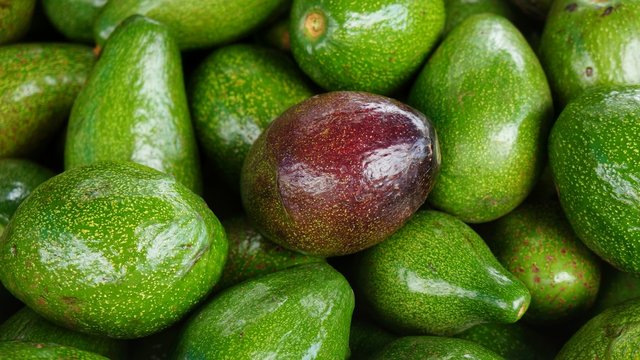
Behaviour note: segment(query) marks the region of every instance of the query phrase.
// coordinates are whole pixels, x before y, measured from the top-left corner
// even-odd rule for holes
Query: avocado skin
[[[438,40],[445,24],[445,12],[443,0],[399,0],[387,1],[371,0],[351,1],[329,0],[294,0],[292,5],[290,31],[292,52],[296,61],[305,73],[319,85],[329,91],[344,90],[369,92],[384,95],[389,95],[397,90],[414,75]],[[325,17],[326,31],[315,39],[308,36],[304,26],[307,16],[312,13],[318,13]]]
[[[351,288],[342,275],[325,263],[302,265],[246,281],[221,293],[193,315],[186,325],[176,351],[175,359],[256,359],[256,354],[275,359],[300,359],[307,356],[319,359],[345,359],[348,351],[349,328],[354,305],[354,297]]]
[[[413,360],[446,359],[464,359],[487,360],[502,360],[502,357],[492,352],[473,342],[460,339],[429,336],[409,336],[398,339],[389,344],[380,352],[373,357],[372,360]]]
[[[94,44],[93,29],[93,25],[103,7],[105,6],[108,0],[43,0],[42,4],[47,17],[54,27],[66,37],[71,40],[90,44]]]
[[[597,313],[628,300],[640,297],[640,276],[633,274],[619,271],[611,267],[607,266],[603,274],[602,285],[598,294],[598,297],[594,306],[594,312]]]
[[[523,319],[533,323],[558,323],[585,314],[593,304],[597,296],[601,277],[600,260],[578,239],[563,213],[559,203],[550,201],[546,203],[525,203],[507,215],[488,225],[491,229],[486,237],[487,243],[503,266],[521,280],[531,292],[531,304]]]
[[[640,2],[636,1],[609,0],[605,1],[581,0],[559,0],[554,2],[547,19],[540,43],[540,58],[559,104],[563,106],[589,88],[616,85],[640,85],[640,73],[637,69],[640,56],[640,49],[637,45],[640,40]]]
[[[49,322],[27,307],[25,307],[15,314],[0,326],[0,341],[18,341],[40,343],[54,343],[102,355],[113,360],[127,359],[127,347],[124,341],[80,333],[57,326]]]
[[[98,164],[69,170],[49,180],[37,188],[20,206],[0,239],[0,280],[12,294],[49,321],[73,330],[116,338],[137,338],[159,331],[177,321],[206,296],[220,276],[228,250],[227,240],[221,225],[202,199],[169,176],[142,165],[129,162],[104,162]]]
[[[492,13],[506,18],[517,26],[519,18],[519,15],[508,0],[479,0],[475,1],[461,0],[445,0],[446,20],[444,30],[444,34],[447,34],[466,19],[474,14],[487,13]]]
[[[0,71],[0,158],[16,157],[28,154],[53,137],[66,120],[75,99],[91,71],[95,58],[90,48],[78,45],[49,43],[45,44],[32,43],[4,46],[0,48],[0,63],[4,65]]]
[[[0,359],[5,360],[41,360],[62,359],[85,360],[109,360],[107,358],[97,354],[70,347],[60,345],[52,343],[44,343],[12,341],[2,341],[0,344]]]
[[[205,59],[193,75],[190,87],[190,103],[197,135],[208,158],[212,159],[227,183],[235,189],[239,189],[240,175],[243,162],[251,146],[263,130],[278,116],[290,107],[312,96],[314,92],[307,83],[305,77],[289,57],[278,51],[253,45],[237,44],[218,49]]]
[[[488,222],[507,214],[522,202],[536,183],[544,165],[546,140],[553,110],[551,94],[543,71],[535,55],[523,37],[509,21],[495,14],[478,14],[470,17],[452,31],[432,56],[418,77],[410,93],[409,103],[432,120],[441,140],[442,160],[441,173],[428,201],[434,207],[458,217],[468,223]]]
[[[640,86],[590,90],[566,106],[553,127],[549,142],[549,160],[562,207],[575,232],[585,245],[610,264],[622,271],[640,273],[640,216],[640,183],[637,176],[640,171],[640,141],[637,135],[640,131]]]
[[[616,306],[609,308],[590,320],[568,340],[554,360],[610,359],[637,359],[640,354],[640,299],[633,299]]]
[[[348,359],[353,360],[369,360],[374,354],[378,352],[389,343],[397,339],[397,336],[381,328],[372,322],[371,321],[354,317],[351,323],[349,342],[351,355]]]
[[[219,0],[121,0],[117,1],[109,1],[96,20],[94,27],[94,37],[98,45],[102,45],[120,23],[130,16],[137,14],[145,16],[165,24],[170,30],[178,43],[181,50],[212,47],[217,46],[234,41],[248,34],[276,14],[285,10],[288,5],[288,0],[237,0],[233,1]]]
[[[2,0],[0,3],[0,44],[5,44],[17,41],[21,39],[26,34],[29,29],[36,2],[35,0]]]
[[[385,241],[358,254],[354,286],[359,297],[370,307],[375,318],[388,328],[400,334],[430,334],[448,336],[461,332],[477,324],[487,322],[512,323],[519,320],[529,304],[530,295],[525,285],[500,265],[485,243],[470,227],[451,215],[431,210],[421,210],[416,213],[407,224]]]
[[[166,27],[152,20],[139,16],[133,16],[122,24],[107,43],[85,86],[80,93],[73,107],[69,121],[65,149],[65,170],[102,161],[128,160],[145,165],[173,176],[180,182],[198,194],[203,191],[197,145],[190,117],[183,79],[180,52]]]
[[[487,349],[492,351],[506,359],[531,360],[546,360],[553,359],[556,351],[550,341],[539,334],[535,331],[527,327],[520,322],[512,324],[500,324],[490,323],[477,325],[455,336],[457,337],[477,343]]]

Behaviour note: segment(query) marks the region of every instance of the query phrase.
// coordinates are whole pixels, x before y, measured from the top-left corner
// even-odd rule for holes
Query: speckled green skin
[[[0,159],[0,234],[22,201],[27,198],[36,187],[54,175],[51,171],[29,160],[13,159]]]
[[[521,317],[529,305],[530,295],[527,289],[518,279],[503,268],[484,242],[471,228],[451,215],[435,211],[421,211],[416,213],[406,225],[385,241],[360,253],[356,273],[355,286],[359,294],[383,325],[400,333],[419,334],[453,335],[477,324],[486,322],[513,323]]]
[[[94,42],[93,31],[93,25],[100,12],[108,0],[42,0],[44,10],[51,24],[66,37],[72,40],[91,44]]]
[[[227,219],[222,222],[229,242],[229,252],[222,276],[216,285],[216,289],[224,289],[248,279],[282,270],[291,267],[306,263],[323,262],[324,258],[300,254],[286,249],[267,240],[255,229],[245,217],[235,217]]]
[[[534,53],[520,33],[508,20],[493,14],[478,14],[469,18],[453,30],[436,51],[418,77],[411,91],[409,103],[432,119],[441,141],[442,165],[440,176],[428,200],[430,204],[469,223],[487,222],[507,214],[522,202],[535,184],[544,164],[546,140],[553,110],[551,94],[543,71]]]
[[[549,160],[563,210],[577,235],[591,250],[618,269],[628,272],[640,273],[640,186],[640,139],[637,135],[640,131],[640,86],[608,90],[604,89],[588,92],[568,105],[555,123],[549,141]]]
[[[114,360],[125,359],[127,356],[127,347],[125,341],[85,334],[69,330],[55,325],[49,322],[27,307],[23,308],[0,326],[0,341],[17,341],[47,343],[54,343],[65,346],[73,347],[82,350],[99,354]]]
[[[177,359],[293,359],[345,359],[348,351],[349,330],[354,303],[353,291],[342,275],[325,263],[303,265],[246,281],[220,294],[193,316],[186,325],[176,352]]]
[[[511,0],[511,2],[517,6],[522,12],[528,15],[537,20],[543,21],[547,16],[551,7],[553,0]]]
[[[526,203],[490,225],[492,229],[486,238],[488,244],[499,261],[525,284],[531,293],[531,304],[524,318],[529,321],[536,323],[558,322],[584,314],[595,301],[598,291],[601,277],[599,260],[576,236],[557,202],[543,203]]]
[[[456,359],[493,360],[502,360],[502,357],[492,352],[473,342],[460,339],[438,337],[426,336],[411,336],[401,338],[389,344],[380,352],[373,357],[372,360],[433,360]]]
[[[543,337],[533,330],[526,327],[520,322],[512,324],[481,324],[473,327],[455,336],[457,337],[477,343],[501,356],[507,359],[530,360],[544,360],[553,359],[555,352],[553,347],[548,340]]]
[[[180,52],[175,42],[165,27],[158,23],[140,16],[134,16],[123,23],[109,40],[87,82],[76,100],[69,120],[65,150],[65,168],[69,169],[102,161],[128,160],[142,164],[171,175],[194,192],[201,193],[202,185],[196,140],[190,119],[182,72]]]
[[[278,51],[253,45],[238,44],[220,48],[203,61],[194,74],[190,89],[190,104],[198,137],[208,157],[212,159],[227,182],[235,188],[239,188],[240,174],[244,159],[253,143],[264,129],[278,116],[290,107],[313,95],[313,91],[306,82],[304,76],[290,58]]]
[[[444,0],[446,12],[446,20],[444,29],[444,33],[446,34],[469,17],[475,14],[486,13],[491,13],[499,15],[509,19],[512,23],[517,24],[516,20],[518,20],[519,15],[508,0],[477,0],[473,1],[465,0]]]
[[[620,305],[615,306],[606,310],[589,321],[576,333],[571,338],[562,348],[554,360],[581,360],[586,359],[617,360],[636,359],[640,358],[640,300],[628,300]]]
[[[17,41],[21,39],[29,29],[33,12],[35,8],[36,0],[0,0],[0,44],[4,44]]]
[[[291,50],[298,64],[314,81],[327,90],[341,90],[364,91],[386,95],[395,91],[412,77],[421,65],[441,34],[445,21],[445,12],[443,0],[395,0],[391,1],[371,0],[354,1],[334,0],[294,0],[291,12]],[[324,29],[320,30],[318,35],[309,32],[305,23],[309,14],[318,14],[325,19]]]
[[[182,317],[206,295],[219,278],[227,255],[228,245],[222,226],[200,198],[169,176],[144,166],[130,162],[104,163],[69,170],[39,186],[20,206],[0,239],[0,279],[15,296],[48,320],[74,330],[117,338],[142,337],[167,327]]]
[[[640,278],[638,275],[622,272],[610,267],[606,267],[606,270],[603,272],[602,285],[598,294],[598,297],[594,306],[594,310],[596,313],[623,302],[630,299],[639,298],[640,296]]]
[[[0,116],[0,158],[21,156],[30,153],[37,147],[53,137],[66,120],[75,98],[88,77],[95,59],[90,48],[78,45],[46,43],[48,44],[23,44],[0,47]]]
[[[375,324],[366,320],[360,319],[353,317],[351,324],[349,342],[351,355],[348,359],[353,360],[369,360],[371,356],[378,352],[389,343],[397,339],[397,336],[379,327]]]
[[[99,45],[104,44],[106,40],[120,23],[131,15],[138,14],[154,19],[166,25],[172,32],[181,49],[205,48],[219,45],[239,39],[261,25],[273,15],[284,10],[288,0],[187,0],[119,0],[108,2],[94,24],[94,37]]]
[[[585,89],[605,85],[623,85],[640,84],[640,74],[639,68],[640,49],[637,45],[640,40],[640,0],[559,0],[554,2],[547,19],[540,45],[540,59],[549,78],[550,83],[560,104],[565,105],[572,99],[580,95]]]
[[[109,360],[107,358],[97,354],[81,350],[71,347],[64,346],[52,343],[39,343],[12,341],[4,341],[0,343],[0,360],[51,360],[55,359],[64,360]]]

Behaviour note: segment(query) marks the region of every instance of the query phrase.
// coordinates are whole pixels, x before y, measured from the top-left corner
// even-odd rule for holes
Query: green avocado
[[[349,342],[351,355],[349,359],[352,360],[367,360],[371,358],[371,356],[378,352],[389,343],[397,339],[397,336],[379,327],[371,321],[354,317],[351,323]]]
[[[387,95],[397,90],[414,75],[438,40],[445,24],[445,12],[443,0],[402,0],[386,1],[372,0],[350,1],[328,0],[294,0],[291,12],[291,49],[296,60],[305,73],[326,90],[340,90],[363,91]]]
[[[49,20],[57,30],[70,40],[92,44],[94,42],[93,31],[93,25],[101,10],[106,4],[108,0],[43,0],[42,3],[46,14]]]
[[[181,49],[209,48],[236,40],[248,34],[278,13],[285,11],[288,1],[284,0],[168,0],[120,0],[108,2],[96,20],[94,26],[94,36],[98,45],[102,45],[122,21],[135,14],[143,15],[166,25],[171,31]]]
[[[563,106],[588,88],[613,85],[640,85],[640,73],[638,60],[640,56],[640,1],[634,0],[556,0],[553,4],[548,16],[540,44],[540,58],[559,103]]]
[[[349,330],[354,304],[353,292],[345,278],[326,263],[302,265],[246,281],[221,293],[203,307],[188,320],[177,348],[176,359],[331,359],[345,359],[348,351]]]
[[[34,0],[0,0],[0,44],[5,44],[19,40],[25,35],[29,28],[35,7],[36,1]]]
[[[73,330],[116,338],[133,338],[145,336],[167,327],[178,320],[206,296],[219,278],[227,255],[228,245],[222,226],[203,200],[171,177],[145,166],[130,162],[103,162],[98,164],[68,170],[39,186],[20,206],[0,239],[0,280],[12,294],[48,320]]]
[[[446,12],[446,20],[444,29],[444,33],[447,34],[466,19],[474,14],[487,13],[493,13],[504,17],[508,19],[517,26],[518,25],[519,15],[508,0],[476,0],[472,1],[466,0],[444,0]]]
[[[27,342],[15,341],[2,341],[0,344],[0,360],[50,360],[54,359],[67,360],[107,360],[109,359],[100,355],[71,347],[64,346],[52,343]]]
[[[622,271],[640,273],[640,137],[640,86],[589,90],[566,106],[553,127],[549,142],[549,160],[563,210],[577,235],[591,250],[612,265]]]
[[[441,144],[442,166],[438,180],[428,199],[430,204],[469,223],[487,222],[507,214],[522,202],[534,186],[544,165],[547,134],[553,112],[551,94],[543,71],[535,55],[523,37],[511,23],[498,15],[485,13],[471,16],[453,30],[436,51],[418,77],[411,91],[409,103],[433,120]]]
[[[291,52],[290,39],[290,18],[287,16],[272,24],[262,31],[256,32],[254,38],[256,43],[274,48],[286,52]]]
[[[535,323],[558,323],[585,314],[595,301],[600,283],[600,260],[578,239],[563,213],[558,201],[543,203],[525,203],[510,213],[489,225],[490,230],[485,238],[487,243],[503,266],[521,280],[531,292],[531,304],[523,319]]]
[[[21,156],[32,152],[52,138],[65,122],[75,99],[90,73],[95,58],[90,48],[78,45],[49,43],[45,44],[32,43],[6,46],[0,47],[0,118],[0,158]]]
[[[615,305],[617,305],[627,300],[640,297],[640,276],[634,274],[622,272],[608,266],[606,266],[603,272],[602,283],[594,308],[595,312],[598,313]]]
[[[535,331],[527,327],[520,322],[512,324],[500,324],[490,323],[477,325],[455,336],[457,337],[477,343],[501,356],[507,359],[530,360],[548,360],[553,359],[556,350],[549,340],[543,337]]]
[[[278,51],[253,45],[238,44],[220,48],[204,60],[194,74],[190,88],[190,103],[197,134],[207,156],[212,159],[228,184],[238,189],[243,161],[251,146],[263,130],[278,116],[290,107],[306,99],[314,94],[295,64],[287,55]]]
[[[416,213],[407,224],[385,241],[360,253],[357,262],[354,284],[358,295],[372,311],[381,324],[399,333],[416,334],[454,335],[478,324],[487,322],[512,323],[520,319],[527,309],[530,299],[529,291],[517,278],[503,268],[484,242],[470,227],[451,215],[435,211],[422,210]]]
[[[128,160],[142,164],[171,175],[194,192],[201,193],[202,185],[196,140],[190,118],[182,72],[180,52],[166,27],[152,20],[139,16],[133,16],[123,23],[108,41],[85,86],[80,93],[73,107],[69,121],[65,151],[65,168],[69,169],[102,161]]]
[[[416,360],[461,359],[488,360],[502,360],[502,357],[476,343],[469,341],[460,339],[428,336],[410,336],[401,338],[389,344],[372,358],[374,360]]]
[[[580,360],[587,359],[628,360],[640,358],[640,299],[634,299],[608,309],[590,320],[568,340],[554,360]]]
[[[65,346],[73,347],[82,350],[99,354],[114,360],[125,359],[127,356],[127,346],[126,342],[119,340],[76,332],[55,325],[49,322],[27,307],[25,307],[15,314],[0,326],[0,341],[17,341],[47,343],[54,343]]]

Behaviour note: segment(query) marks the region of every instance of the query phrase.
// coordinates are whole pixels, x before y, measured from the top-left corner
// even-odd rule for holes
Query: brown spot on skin
[[[610,6],[606,8],[601,16],[604,17],[610,15],[614,9],[612,6]]]
[[[587,67],[585,73],[587,77],[591,77],[593,74],[593,68],[591,67]]]
[[[62,301],[68,305],[75,305],[78,303],[78,299],[76,297],[68,296],[63,296],[61,299]]]
[[[561,249],[561,254],[563,254],[563,255],[567,253],[567,250],[564,248]]]
[[[39,349],[43,348],[44,346],[44,344],[40,343],[36,344],[35,343],[35,347]]]
[[[538,273],[539,271],[539,269],[536,264],[532,264],[532,270],[534,273]]]
[[[541,279],[539,276],[535,276],[534,278],[534,282],[536,283],[540,283]]]
[[[547,261],[553,261],[554,259],[554,257],[550,255],[548,255],[545,257]]]
[[[46,305],[47,303],[45,299],[42,296],[38,298],[37,303],[41,305]]]
[[[101,53],[101,52],[102,49],[100,45],[96,46],[93,50],[94,55],[97,57],[99,57]]]
[[[565,7],[565,11],[572,12],[576,10],[577,9],[577,5],[576,3],[572,3],[570,4]]]

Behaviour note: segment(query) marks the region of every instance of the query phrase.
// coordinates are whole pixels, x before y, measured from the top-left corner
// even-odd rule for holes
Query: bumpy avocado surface
[[[107,360],[109,359],[100,355],[71,347],[64,346],[53,343],[25,342],[14,341],[2,341],[0,344],[0,359],[5,360],[50,360],[54,359],[77,360]]]
[[[0,234],[22,201],[27,198],[36,187],[54,175],[50,170],[43,167],[38,164],[28,160],[16,159],[0,159]]]
[[[105,162],[69,170],[41,184],[19,208],[0,239],[0,280],[15,296],[48,320],[74,330],[117,338],[142,337],[167,327],[182,317],[208,293],[220,276],[228,250],[227,240],[221,225],[202,199],[169,176],[142,165],[129,162]]]
[[[49,20],[58,31],[71,40],[92,44],[94,42],[93,31],[93,25],[101,10],[106,4],[108,0],[43,0],[42,3],[46,14]]]
[[[2,0],[0,3],[0,44],[4,44],[17,41],[28,31],[30,25],[36,2],[35,0]]]
[[[476,343],[470,341],[459,339],[428,336],[413,336],[401,338],[387,345],[382,351],[375,355],[372,359],[377,360],[424,360],[447,359],[464,359],[487,360],[502,360],[502,357]]]
[[[546,140],[553,110],[550,90],[540,63],[524,38],[509,21],[495,14],[479,14],[470,17],[452,31],[432,56],[417,79],[411,91],[409,103],[432,119],[439,136],[442,152],[442,170],[429,200],[431,205],[470,223],[488,222],[507,214],[522,202],[535,184],[544,165]]]
[[[532,360],[548,360],[553,358],[557,350],[552,343],[534,330],[527,327],[520,322],[512,324],[502,324],[490,323],[477,325],[455,336],[457,337],[477,343],[501,356],[507,359]]]

